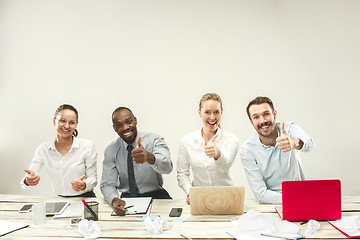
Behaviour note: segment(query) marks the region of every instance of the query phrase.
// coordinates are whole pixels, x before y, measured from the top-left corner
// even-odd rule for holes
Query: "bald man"
[[[169,174],[173,168],[169,149],[162,137],[153,133],[137,132],[137,119],[129,108],[123,107],[119,107],[112,113],[113,130],[120,136],[105,149],[104,157],[102,178],[100,187],[106,201],[111,204],[115,212],[119,215],[124,215],[127,210],[124,209],[126,197],[151,197],[155,199],[172,199],[167,191],[162,187],[163,183],[162,174]],[[119,190],[122,196],[119,199]]]

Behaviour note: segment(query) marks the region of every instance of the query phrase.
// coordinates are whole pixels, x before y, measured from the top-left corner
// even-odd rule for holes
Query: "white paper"
[[[297,234],[278,234],[279,237],[275,237],[263,236],[260,234],[262,233],[250,231],[228,231],[227,233],[234,238],[240,240],[245,240],[243,239],[250,240],[284,240],[284,238],[295,239],[299,239],[304,238],[304,236],[300,234],[296,233]]]
[[[234,225],[239,230],[226,232],[233,237],[237,239],[271,239],[273,240],[278,238],[273,237],[263,236],[260,234],[269,234],[283,237],[296,238],[300,238],[304,237],[300,234],[298,234],[299,228],[300,227],[295,224],[287,221],[283,221],[276,217],[255,211],[250,210],[245,214],[239,217],[238,221],[233,221]]]
[[[330,221],[328,222],[334,225],[334,226],[347,234],[351,237],[360,236],[360,230],[356,228],[355,221],[356,220],[358,216],[343,216],[340,220],[334,221]]]
[[[6,234],[14,231],[19,229],[27,227],[28,225],[16,223],[11,222],[3,220],[0,220],[0,236],[2,236]]]

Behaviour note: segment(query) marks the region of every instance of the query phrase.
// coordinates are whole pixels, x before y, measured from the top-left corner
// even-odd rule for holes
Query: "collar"
[[[204,142],[204,140],[202,136],[202,128],[201,128],[197,130],[195,135],[194,136],[194,140],[197,141]],[[222,133],[221,127],[220,129],[219,126],[215,134],[218,134],[218,136],[215,140],[215,142],[218,142],[221,137]]]
[[[78,138],[73,136],[73,142],[71,147],[69,151],[74,148],[78,148],[80,147],[80,143]],[[53,141],[49,143],[49,147],[47,147],[51,150],[53,150],[57,151],[56,147],[55,146],[55,141]]]
[[[143,134],[142,133],[138,131],[134,141],[130,144],[126,143],[119,135],[118,139],[120,140],[120,144],[121,142],[124,146],[126,150],[128,146],[129,145],[133,146],[133,148],[136,148],[137,146],[137,142],[136,144],[137,139],[139,136],[143,137]]]
[[[266,149],[277,148],[277,146],[266,145],[264,144],[260,141],[260,137],[258,133],[257,134],[256,141],[262,148]],[[281,123],[277,122],[274,124],[276,125],[276,129],[278,133],[278,135],[279,137],[281,133],[280,132],[280,124]]]

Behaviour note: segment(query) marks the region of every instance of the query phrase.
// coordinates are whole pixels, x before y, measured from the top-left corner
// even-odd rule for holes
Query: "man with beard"
[[[124,209],[125,203],[121,198],[132,197],[151,197],[155,199],[172,199],[167,191],[162,187],[163,183],[162,174],[169,174],[172,170],[173,166],[170,157],[169,149],[162,137],[153,133],[137,132],[137,120],[131,110],[125,107],[119,107],[113,112],[112,116],[113,128],[120,137],[107,146],[104,153],[103,170],[100,188],[105,200],[110,204],[118,215],[124,215],[127,210]],[[119,199],[119,190],[122,196]]]
[[[258,133],[248,139],[242,146],[240,152],[241,159],[248,179],[249,184],[258,202],[263,203],[278,204],[282,204],[281,185],[283,181],[304,180],[305,178],[301,164],[300,155],[300,151],[310,151],[314,146],[312,138],[305,133],[300,127],[293,122],[279,123],[275,122],[277,113],[274,109],[272,101],[267,97],[258,97],[250,101],[246,109],[249,119],[254,128]]]

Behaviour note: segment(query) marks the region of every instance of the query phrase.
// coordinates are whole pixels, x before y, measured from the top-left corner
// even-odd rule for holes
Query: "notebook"
[[[136,197],[134,198],[121,198],[126,202],[125,207],[126,208],[128,208],[126,215],[144,215],[148,213],[152,202],[152,197]],[[112,212],[111,214],[112,216],[116,216],[118,215],[114,212]]]
[[[244,210],[244,199],[245,191],[244,187],[238,186],[221,186],[217,187],[194,187],[190,188],[190,209],[192,215],[238,215],[243,214]]]
[[[294,181],[284,181],[282,184],[282,207],[275,207],[276,210],[282,219],[290,221],[307,221],[311,219],[316,220],[337,220],[341,218],[341,181],[337,179],[335,180],[316,180]]]

